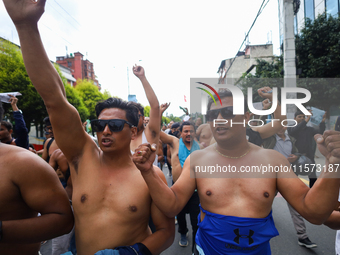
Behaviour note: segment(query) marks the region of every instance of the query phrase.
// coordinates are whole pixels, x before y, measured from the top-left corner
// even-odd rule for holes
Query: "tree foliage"
[[[85,80],[77,80],[77,84],[75,88],[75,89],[79,94],[83,101],[85,106],[87,109],[89,113],[89,118],[92,119],[96,119],[95,106],[97,102],[105,100],[109,98],[109,93],[102,94],[98,89],[98,87],[91,81],[87,80],[83,79]]]
[[[43,118],[47,116],[47,112],[44,103],[42,99],[35,89],[29,78],[25,68],[21,52],[18,46],[0,38],[0,93],[9,92],[19,92],[23,95],[18,97],[18,108],[22,110],[27,127],[30,131],[30,123],[33,123],[37,125],[42,122]],[[4,105],[7,114],[7,116],[11,108],[9,104]]]
[[[296,44],[297,68],[301,68],[300,78],[339,78],[340,76],[339,68],[340,64],[340,19],[326,14],[319,15],[314,21],[306,19],[305,25],[300,34],[296,35]]]
[[[339,97],[340,85],[338,80],[325,78],[340,78],[339,65],[340,67],[340,17],[335,18],[326,14],[321,14],[313,21],[307,18],[305,25],[300,34],[296,36],[296,44],[297,68],[301,70],[300,78],[310,78],[308,79],[299,79],[298,86],[308,89],[311,93],[311,98],[309,104],[328,111],[331,105],[339,105]]]
[[[250,73],[248,74],[243,74],[238,83],[238,86],[240,86],[245,96],[247,96],[248,92],[248,87],[252,87],[253,97],[253,102],[259,102],[264,100],[258,95],[257,91],[259,88],[267,86],[272,87],[279,87],[277,88],[283,87],[283,56],[281,55],[273,60],[271,63],[261,59],[257,59],[256,70],[254,75]]]

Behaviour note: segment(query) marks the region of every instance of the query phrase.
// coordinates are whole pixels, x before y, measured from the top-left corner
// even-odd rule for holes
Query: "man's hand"
[[[326,130],[323,135],[319,134],[315,134],[314,139],[316,140],[319,151],[321,152],[324,157],[325,155],[326,161],[330,164],[340,164],[340,131]]]
[[[156,155],[156,144],[150,145],[149,143],[145,143],[140,145],[136,148],[135,152],[132,157],[133,160],[138,169],[142,172],[145,172],[151,169]]]
[[[308,123],[311,117],[312,116],[313,116],[312,110],[308,110],[311,114],[312,115],[307,115],[305,121]]]
[[[9,0],[3,0],[6,9],[13,22],[16,26],[25,25],[32,25],[37,24],[38,21],[44,12],[44,9],[46,0],[36,0],[38,1],[30,0],[15,0],[17,1]]]
[[[271,105],[271,101],[268,99],[266,99],[262,101],[263,109],[264,110],[265,110],[269,109]]]
[[[323,116],[323,118],[321,122],[325,122],[327,114],[327,112],[325,112]]]
[[[290,154],[287,158],[289,162],[290,163],[291,163],[295,162],[298,158],[298,156],[293,154]]]
[[[170,102],[168,103],[161,104],[160,109],[161,116],[162,116],[165,110],[169,107],[171,103]]]
[[[272,89],[269,87],[263,87],[259,89],[258,90],[258,95],[269,100],[270,102],[273,101],[272,98]]]
[[[145,72],[143,67],[141,66],[137,66],[136,63],[134,67],[133,65],[133,73],[140,79],[144,77],[145,77]]]
[[[19,110],[17,106],[18,99],[14,96],[13,95],[9,95],[10,97],[9,101],[10,101],[13,111],[17,111]]]

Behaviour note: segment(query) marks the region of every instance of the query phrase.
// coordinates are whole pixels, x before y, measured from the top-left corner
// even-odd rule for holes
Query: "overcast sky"
[[[178,116],[183,114],[179,106],[189,107],[189,102],[184,103],[184,94],[190,100],[190,77],[218,78],[217,71],[221,60],[234,57],[253,21],[263,0],[219,0],[203,1],[199,0],[151,1],[142,1],[132,0],[128,1],[78,0],[47,0],[45,13],[39,23],[40,32],[48,55],[51,60],[56,61],[56,56],[66,56],[66,46],[68,53],[80,52],[94,64],[94,69],[103,90],[107,90],[113,95],[127,100],[128,90],[127,68],[129,68],[129,76],[130,94],[136,94],[138,101],[144,105],[148,105],[142,86],[131,70],[134,63],[142,65],[145,69],[146,75],[158,98],[160,103],[172,102],[167,112]],[[250,44],[266,44],[268,40],[268,34],[274,45],[274,55],[279,55],[279,35],[278,0],[270,0],[254,25],[249,38]],[[2,1],[0,1],[0,36],[19,45],[18,35],[5,9]]]

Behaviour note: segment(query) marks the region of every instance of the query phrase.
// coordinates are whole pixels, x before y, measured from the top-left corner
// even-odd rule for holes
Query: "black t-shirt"
[[[248,127],[247,126],[246,133],[247,137],[248,135],[248,140],[249,142],[259,146],[261,146],[263,142],[263,140],[259,132],[255,131]]]

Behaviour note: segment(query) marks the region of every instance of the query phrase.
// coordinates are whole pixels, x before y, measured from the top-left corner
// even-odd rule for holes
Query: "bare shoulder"
[[[25,149],[16,146],[4,145],[0,145],[0,168],[2,174],[7,173],[7,177],[12,177],[16,180],[24,180],[31,177],[39,177],[42,175],[46,176],[47,175],[55,175],[54,169],[50,167],[48,163],[44,161],[41,157]]]
[[[251,150],[254,156],[257,156],[266,163],[277,164],[282,164],[288,162],[288,160],[280,153],[272,149],[265,149],[256,145],[249,143]]]

